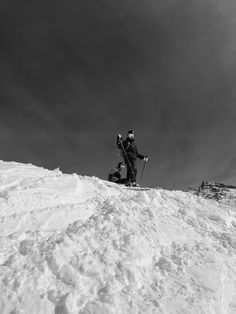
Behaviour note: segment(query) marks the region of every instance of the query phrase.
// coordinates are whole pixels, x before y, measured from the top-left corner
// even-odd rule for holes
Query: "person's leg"
[[[109,175],[109,181],[115,183],[117,182],[118,179],[119,181],[118,177],[117,177],[113,175]]]
[[[127,172],[126,179],[127,183],[131,181],[132,172],[131,165],[129,161],[127,161],[126,164]]]
[[[136,159],[132,159],[131,161],[130,159],[130,162],[132,169],[130,180],[132,183],[135,182],[136,182],[137,170],[137,166]]]
[[[132,170],[130,166],[128,164],[127,171],[127,183],[130,182],[131,182],[132,176]]]

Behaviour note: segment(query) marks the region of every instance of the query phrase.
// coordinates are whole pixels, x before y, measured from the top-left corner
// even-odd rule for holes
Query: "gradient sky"
[[[191,186],[196,187],[204,180],[236,184],[236,144],[234,139],[236,128],[236,0],[102,0],[54,0],[32,1],[2,0],[0,6],[0,147],[0,159],[31,163],[51,169],[59,167],[63,172],[107,177],[107,173],[119,160],[115,139],[117,132],[126,135],[127,130],[135,129],[139,152],[151,156],[143,178],[143,185],[156,186],[173,189],[185,189]],[[140,174],[142,166],[141,160],[139,166]]]

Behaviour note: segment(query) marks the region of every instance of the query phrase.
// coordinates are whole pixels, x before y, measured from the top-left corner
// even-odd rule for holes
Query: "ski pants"
[[[136,158],[128,158],[128,160],[126,159],[125,161],[127,169],[127,182],[132,182],[130,183],[136,182],[137,170],[137,163]]]

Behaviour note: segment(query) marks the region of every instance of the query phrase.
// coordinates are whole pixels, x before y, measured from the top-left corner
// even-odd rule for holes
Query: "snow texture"
[[[129,190],[94,177],[83,177],[75,174],[67,175],[57,170],[51,171],[31,165],[0,161],[0,314],[76,314],[177,313],[181,314],[200,313],[236,313],[236,189],[229,190],[226,194],[228,201],[222,197],[220,200],[208,199],[187,192],[156,189],[141,191]]]

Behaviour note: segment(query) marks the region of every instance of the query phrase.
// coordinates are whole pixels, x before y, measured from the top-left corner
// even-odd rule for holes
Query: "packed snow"
[[[0,314],[75,314],[178,313],[182,314],[199,313],[236,313],[236,190],[230,190],[226,197],[219,200],[211,199],[188,192],[153,189],[143,191],[133,190],[92,177],[64,174],[58,169],[51,171],[31,165],[0,161]]]

